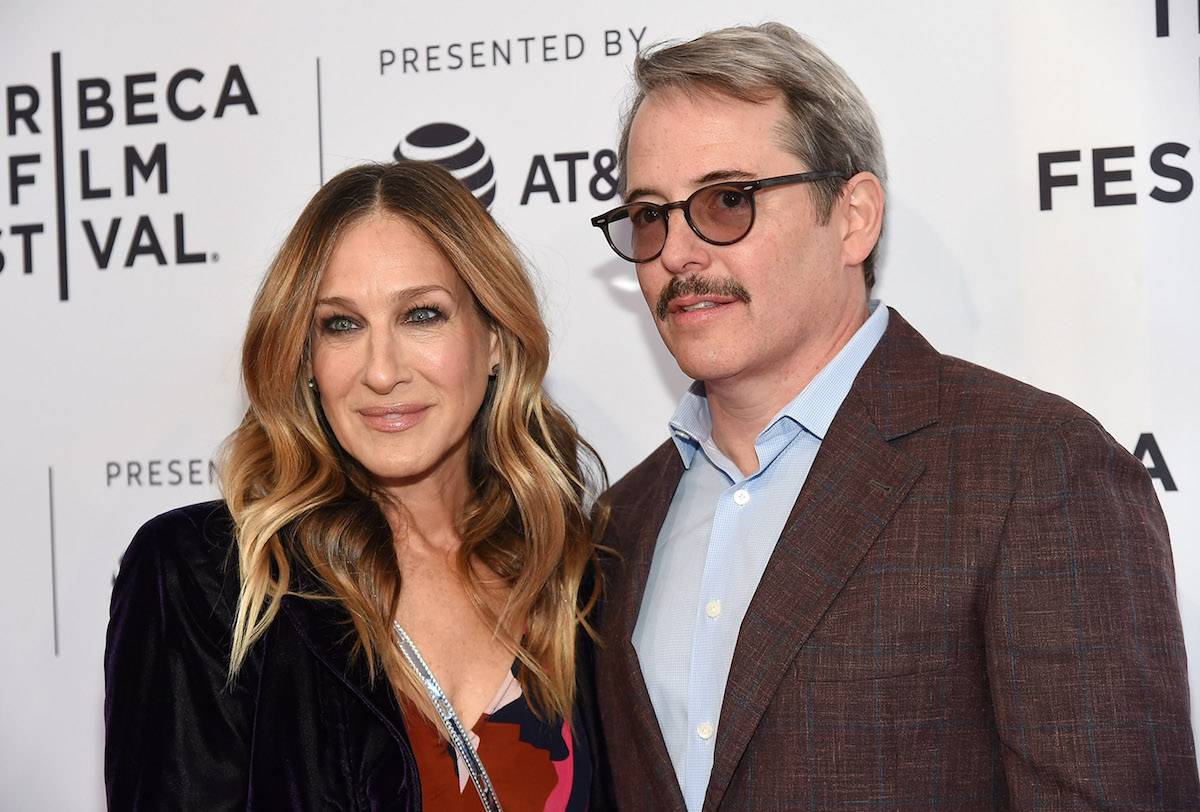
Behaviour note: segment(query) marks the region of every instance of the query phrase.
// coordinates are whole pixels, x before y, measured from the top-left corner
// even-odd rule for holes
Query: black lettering
[[[219,474],[218,468],[216,462],[210,459],[208,463],[208,481],[210,485],[217,481]]]
[[[1156,37],[1166,37],[1170,35],[1169,22],[1169,0],[1155,0],[1156,14]]]
[[[135,461],[128,461],[126,465],[127,481],[127,485],[131,485],[136,483],[139,487],[142,485],[141,480],[142,467],[140,463]]]
[[[240,105],[245,107],[248,115],[258,115],[257,109],[240,68],[237,64],[233,64],[229,68],[217,102],[214,118],[221,118],[227,106]]]
[[[44,224],[22,224],[11,226],[9,230],[12,235],[21,237],[21,248],[23,253],[22,270],[23,274],[28,275],[33,273],[32,254],[32,235],[44,232]],[[4,269],[6,262],[4,255],[0,252],[0,273]]]
[[[110,461],[106,463],[106,486],[111,487],[111,482],[120,475],[121,467],[119,463]]]
[[[470,66],[473,68],[480,68],[485,66],[483,60],[483,55],[482,51],[484,43],[483,41],[474,41],[470,43]]]
[[[379,71],[381,76],[384,75],[386,68],[394,64],[395,60],[395,51],[388,49],[381,49],[379,53]]]
[[[621,32],[618,30],[604,30],[605,50],[605,56],[615,56],[620,54],[622,50],[621,37]]]
[[[99,269],[104,271],[109,266],[119,226],[121,221],[120,217],[111,218],[103,248],[99,245],[91,220],[83,220],[82,225],[94,258]]]
[[[188,461],[188,482],[192,485],[199,485],[203,484],[200,468],[202,460],[197,459],[192,459]]]
[[[1175,203],[1188,199],[1193,189],[1193,179],[1191,174],[1184,168],[1167,164],[1164,159],[1168,155],[1175,155],[1185,158],[1190,150],[1188,146],[1182,143],[1170,142],[1158,145],[1152,152],[1150,162],[1151,169],[1157,175],[1174,181],[1179,185],[1176,191],[1168,191],[1156,186],[1150,193],[1150,197],[1161,202]]]
[[[127,269],[132,266],[137,257],[147,255],[153,255],[160,266],[166,265],[166,259],[154,228],[149,216],[143,214],[138,220],[124,265]]]
[[[80,150],[80,169],[82,193],[82,198],[86,200],[91,199],[99,199],[111,197],[112,191],[110,187],[92,187],[90,164],[90,150]]]
[[[415,48],[407,47],[402,50],[402,72],[408,74],[408,69],[411,65],[413,72],[419,72],[419,68],[416,63],[418,53]]]
[[[161,486],[161,460],[149,460],[147,467],[148,484],[155,487]]]
[[[101,128],[110,124],[114,117],[114,109],[108,101],[111,93],[111,86],[104,78],[96,78],[80,79],[77,84],[79,112],[79,129]],[[100,110],[99,116],[92,116],[88,110]]]
[[[530,60],[530,45],[535,39],[535,37],[522,37],[516,40],[524,45],[524,58],[525,64],[528,64]]]
[[[560,203],[558,194],[545,157],[540,154],[535,154],[532,160],[520,201],[520,205],[526,205],[531,195],[535,193],[548,193],[553,203]],[[540,182],[535,182],[539,173],[544,180]]]
[[[175,486],[180,485],[183,481],[183,477],[181,467],[181,460],[173,459],[168,462],[168,469],[169,477],[167,484],[171,486]]]
[[[156,74],[152,73],[134,74],[125,76],[126,112],[126,125],[131,125],[155,123],[159,120],[155,112],[137,113],[135,108],[140,104],[153,102],[154,98],[153,93],[137,93],[137,85],[151,83],[156,81]]]
[[[583,54],[585,50],[585,41],[581,35],[574,33],[569,33],[564,36],[565,41],[564,48],[565,56],[567,60],[574,60],[580,58]],[[572,43],[576,43],[577,47],[573,52],[572,48]]]
[[[35,176],[31,174],[20,174],[20,167],[26,165],[33,165],[40,164],[42,157],[38,154],[9,155],[9,193],[10,205],[19,205],[19,190],[21,186],[35,184]]]
[[[439,45],[428,45],[425,50],[425,67],[427,72],[436,72],[442,70],[436,64],[440,56],[437,51],[441,49]]]
[[[645,35],[648,28],[644,26],[639,33],[635,33],[632,28],[627,29],[634,42],[634,52],[637,53],[640,51],[640,43]]]
[[[558,57],[553,55],[557,46],[557,35],[544,35],[542,38],[543,61],[548,62],[558,61]]]
[[[134,194],[134,178],[135,172],[141,175],[144,182],[149,182],[156,170],[158,174],[158,192],[165,195],[168,191],[167,170],[166,160],[167,156],[165,143],[158,143],[154,148],[148,160],[144,162],[134,146],[125,146],[125,195],[131,198]]]
[[[576,174],[575,169],[577,161],[588,159],[588,152],[572,152],[570,153],[558,153],[553,156],[555,162],[563,162],[567,163],[568,169],[568,202],[576,202]]]
[[[1078,176],[1073,174],[1055,175],[1050,172],[1053,164],[1063,162],[1079,162],[1081,155],[1080,151],[1076,150],[1048,152],[1038,153],[1040,210],[1047,211],[1052,209],[1052,188],[1078,185]]]
[[[453,62],[446,67],[450,70],[456,70],[462,67],[463,63],[463,59],[461,55],[461,43],[453,43],[447,47],[447,55]]]
[[[494,40],[492,44],[493,48],[492,65],[499,65],[499,59],[502,58],[506,66],[511,64],[511,40],[505,40],[503,50],[500,42]]]
[[[35,87],[28,85],[9,86],[6,91],[6,108],[8,124],[7,132],[9,136],[15,136],[17,132],[17,121],[24,121],[29,132],[36,135],[41,132],[35,121],[34,116],[40,105],[40,97]],[[27,100],[27,104],[19,107],[18,100],[23,97]]]
[[[33,270],[32,263],[32,236],[35,234],[43,233],[45,227],[41,224],[26,224],[22,225],[15,225],[10,227],[10,233],[22,237],[23,263],[23,274],[27,275],[32,274]]]
[[[1107,161],[1111,159],[1133,157],[1135,153],[1133,146],[1093,149],[1092,154],[1093,188],[1094,203],[1095,207],[1136,204],[1136,193],[1116,194],[1109,194],[1107,188],[1109,183],[1128,181],[1132,179],[1132,170],[1108,170]]]
[[[1165,491],[1178,491],[1177,486],[1167,466],[1161,451],[1152,433],[1143,433],[1139,437],[1133,453],[1136,458],[1144,463],[1146,462],[1145,458],[1149,456],[1152,465],[1147,465],[1147,470],[1151,478],[1160,480]]]
[[[206,259],[206,252],[187,253],[184,243],[184,214],[177,212],[174,216],[175,260],[177,264],[187,264],[204,263]]]
[[[168,85],[167,94],[167,104],[172,114],[177,118],[184,121],[190,121],[200,118],[207,109],[201,104],[189,109],[181,107],[178,101],[178,88],[184,81],[189,80],[199,83],[204,77],[204,72],[194,68],[185,68],[175,73]]]
[[[602,149],[597,152],[593,159],[593,167],[595,172],[589,184],[589,190],[593,198],[598,201],[606,201],[616,196],[619,184],[615,171],[617,163],[616,153],[610,149]],[[601,190],[601,183],[607,186],[606,190]]]

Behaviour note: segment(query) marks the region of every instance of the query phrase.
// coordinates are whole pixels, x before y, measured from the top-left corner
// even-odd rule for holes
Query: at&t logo
[[[496,183],[494,166],[482,141],[464,128],[454,123],[438,122],[419,127],[408,134],[396,147],[393,154],[397,160],[412,160],[433,162],[448,170],[470,190],[485,208],[490,206],[496,196]]]

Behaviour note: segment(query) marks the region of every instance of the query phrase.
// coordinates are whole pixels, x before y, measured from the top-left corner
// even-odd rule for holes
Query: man
[[[1057,397],[935,351],[900,315],[868,299],[884,208],[884,160],[876,124],[858,88],[828,57],[784,25],[721,30],[638,58],[637,95],[625,124],[620,157],[625,205],[594,219],[618,254],[631,261],[661,337],[693,384],[670,422],[672,437],[611,489],[610,547],[596,676],[615,801],[631,810],[804,809],[1200,809],[1185,663],[1167,529],[1147,472],[1085,412]]]

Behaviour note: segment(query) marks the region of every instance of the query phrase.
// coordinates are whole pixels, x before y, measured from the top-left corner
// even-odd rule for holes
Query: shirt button
[[[714,726],[708,722],[703,722],[697,726],[697,733],[700,738],[704,740],[710,739],[713,735],[715,731]]]
[[[705,607],[705,612],[708,617],[714,619],[719,617],[722,610],[722,606],[720,600],[714,599],[708,602]]]
[[[751,501],[751,497],[748,491],[744,489],[740,489],[734,493],[733,498],[735,503],[739,506],[745,506]]]

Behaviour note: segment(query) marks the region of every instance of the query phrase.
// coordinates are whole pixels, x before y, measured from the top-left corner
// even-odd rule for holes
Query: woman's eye
[[[444,315],[439,308],[431,306],[422,306],[411,309],[407,317],[408,323],[421,324],[428,324],[443,319]]]
[[[324,320],[323,325],[325,331],[332,333],[343,333],[354,329],[356,325],[353,320],[348,317],[342,316],[333,316]]]

